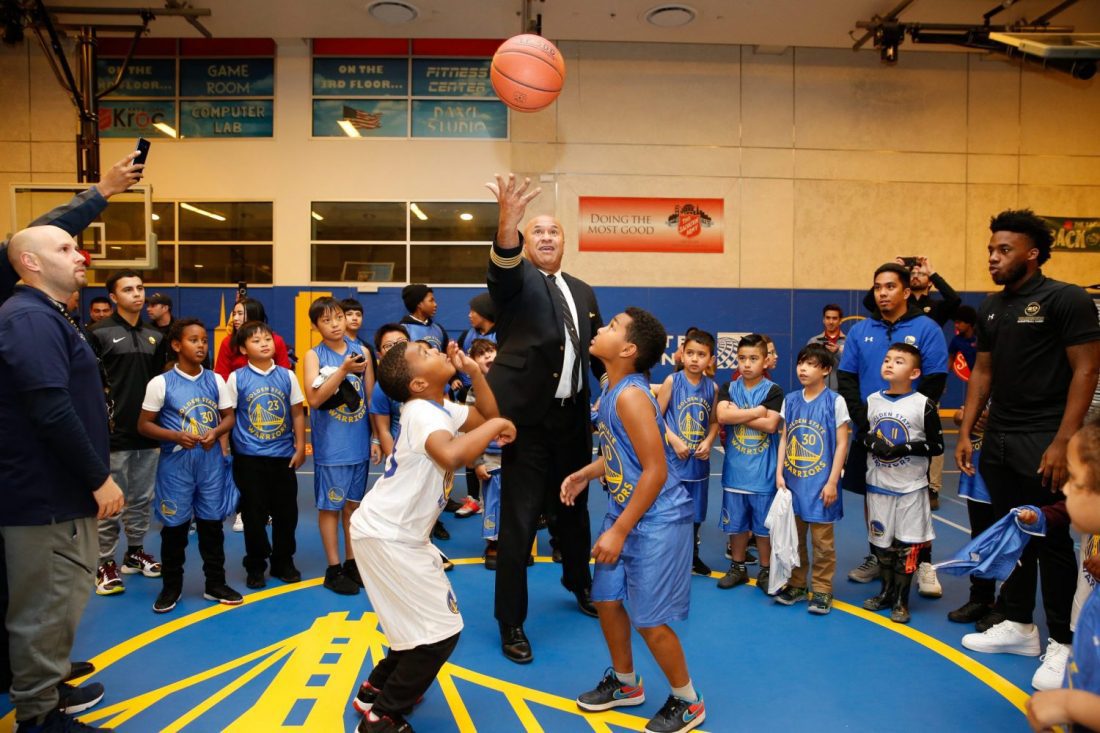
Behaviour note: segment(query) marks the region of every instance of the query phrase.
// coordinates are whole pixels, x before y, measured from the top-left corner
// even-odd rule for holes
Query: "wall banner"
[[[578,235],[580,251],[627,252],[715,253],[724,252],[724,200],[714,198],[642,198],[581,196],[579,200]]]
[[[1100,219],[1094,218],[1072,217],[1060,217],[1040,216],[1051,228],[1054,239],[1052,249],[1061,252],[1100,252]]]

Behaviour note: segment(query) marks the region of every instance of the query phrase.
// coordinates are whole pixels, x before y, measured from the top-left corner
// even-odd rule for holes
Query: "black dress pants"
[[[234,454],[233,474],[241,496],[240,502],[246,551],[243,564],[248,574],[263,574],[269,557],[272,571],[276,574],[291,567],[296,549],[295,533],[298,519],[296,471],[288,466],[291,458],[242,455]],[[267,532],[267,516],[272,518],[272,535],[269,543]]]

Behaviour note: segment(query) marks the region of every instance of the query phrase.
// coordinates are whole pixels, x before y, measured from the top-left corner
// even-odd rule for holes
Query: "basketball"
[[[497,50],[492,60],[491,71],[491,83],[500,100],[511,109],[521,112],[534,112],[545,108],[555,101],[563,86],[565,75],[565,64],[560,52],[554,44],[538,35],[530,34],[521,34],[506,40]]]

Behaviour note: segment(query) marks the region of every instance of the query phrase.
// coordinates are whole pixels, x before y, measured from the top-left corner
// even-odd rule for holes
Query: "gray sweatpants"
[[[111,475],[122,491],[125,499],[125,506],[119,517],[100,520],[98,526],[100,564],[115,558],[120,532],[120,522],[130,545],[142,545],[149,528],[157,465],[160,452],[159,448],[138,450],[116,451],[110,453],[110,465]]]
[[[58,684],[71,671],[70,655],[76,630],[95,581],[96,541],[96,518],[91,517],[40,526],[0,526],[4,542],[7,576],[10,596],[6,620],[13,678],[10,696],[16,711],[16,719],[24,721],[46,715],[58,705]]]

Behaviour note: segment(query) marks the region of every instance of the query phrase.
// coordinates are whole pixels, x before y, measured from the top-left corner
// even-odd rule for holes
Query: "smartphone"
[[[140,154],[133,160],[133,164],[137,165],[146,163],[146,161],[150,146],[150,141],[144,138],[138,138],[136,150]]]
[[[362,354],[357,354],[354,359],[354,362],[359,363],[361,363],[365,361],[365,356]]]
[[[919,263],[919,258],[914,256],[909,257],[902,257],[903,262],[905,267],[909,269],[915,268]]]

